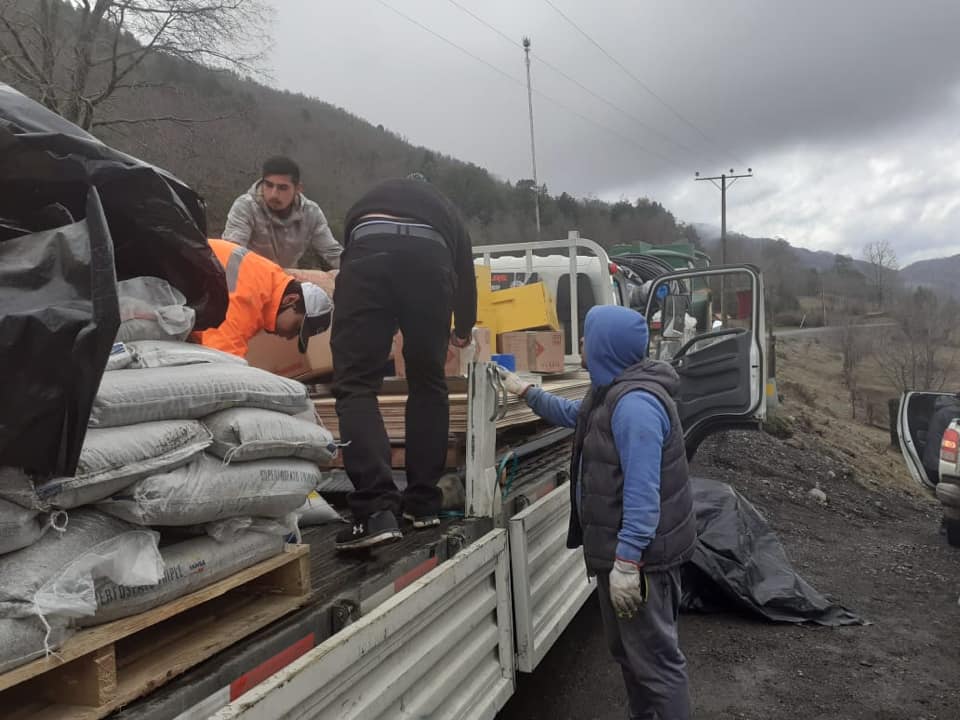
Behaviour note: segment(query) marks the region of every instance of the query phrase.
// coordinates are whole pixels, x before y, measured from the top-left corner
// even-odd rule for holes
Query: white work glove
[[[525,382],[516,374],[506,369],[501,366],[497,366],[498,373],[505,388],[508,392],[521,398],[523,398],[531,386],[531,383]]]
[[[647,597],[647,584],[642,563],[638,564],[626,560],[616,559],[609,576],[609,585],[611,602],[619,618],[628,619],[641,612]]]

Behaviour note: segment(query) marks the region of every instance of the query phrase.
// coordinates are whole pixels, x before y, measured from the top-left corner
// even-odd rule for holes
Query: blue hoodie
[[[617,404],[612,417],[612,429],[624,477],[622,521],[618,536],[617,557],[635,562],[641,561],[643,552],[655,535],[660,516],[660,473],[662,450],[671,428],[667,411],[656,397],[642,390],[636,390],[624,395]],[[649,334],[646,321],[640,313],[621,306],[596,306],[587,313],[584,326],[584,350],[592,385],[596,388],[608,385],[625,370],[646,357]],[[558,397],[534,386],[526,394],[526,402],[540,417],[555,425],[575,428],[581,402]]]

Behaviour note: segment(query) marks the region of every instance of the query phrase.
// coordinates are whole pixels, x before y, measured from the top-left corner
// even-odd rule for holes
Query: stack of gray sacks
[[[0,673],[56,650],[76,629],[104,623],[144,611],[201,588],[282,552],[286,539],[299,525],[335,521],[339,516],[314,492],[321,478],[319,467],[328,465],[337,450],[331,435],[316,419],[303,384],[248,366],[244,359],[185,342],[193,324],[193,314],[177,291],[156,278],[138,278],[120,283],[122,324],[95,402],[77,472],[73,477],[37,478],[13,468],[0,468]]]

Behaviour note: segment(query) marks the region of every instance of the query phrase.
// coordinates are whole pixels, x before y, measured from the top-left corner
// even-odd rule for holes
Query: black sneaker
[[[372,514],[366,521],[354,520],[352,527],[346,528],[337,534],[334,547],[338,550],[348,550],[369,548],[394,542],[403,538],[394,515],[389,509]]]
[[[417,516],[411,513],[404,513],[403,516],[404,520],[412,524],[414,529],[425,529],[440,526],[440,518],[436,515],[427,515]]]

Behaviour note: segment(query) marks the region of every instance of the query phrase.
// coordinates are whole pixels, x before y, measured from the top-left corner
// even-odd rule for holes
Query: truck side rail
[[[439,720],[493,720],[515,689],[515,678],[511,586],[506,530],[495,529],[354,623],[334,635],[217,713],[213,720],[267,720],[292,719],[331,720],[389,720],[400,717],[430,717]]]

